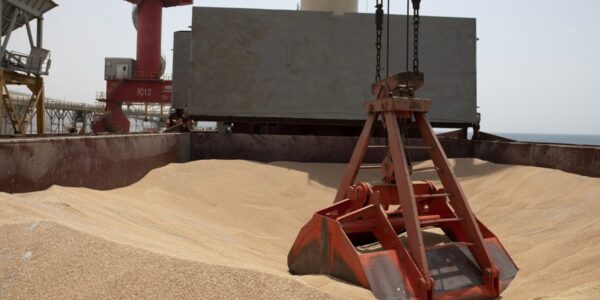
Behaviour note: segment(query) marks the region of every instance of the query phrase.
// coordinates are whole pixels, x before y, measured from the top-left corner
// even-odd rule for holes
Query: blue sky
[[[484,131],[583,134],[600,134],[600,0],[561,1],[555,0],[530,0],[526,1],[508,0],[422,0],[422,15],[465,17],[477,17],[478,43],[478,98]],[[96,92],[104,90],[103,71],[104,57],[135,57],[136,34],[131,21],[131,4],[123,0],[55,0],[60,6],[46,15],[45,28],[45,47],[52,51],[53,66],[46,87],[48,96],[71,101],[93,102]],[[191,6],[166,9],[163,18],[163,50],[168,59],[167,73],[172,69],[171,56],[173,32],[187,29],[191,22]],[[234,0],[230,1],[196,0],[194,6],[242,7],[251,8],[295,9],[299,0]],[[9,49],[27,51],[27,34],[21,29],[13,37]],[[392,0],[392,13],[403,13],[404,1]],[[367,6],[370,12],[375,1],[360,0],[359,8],[362,13]]]

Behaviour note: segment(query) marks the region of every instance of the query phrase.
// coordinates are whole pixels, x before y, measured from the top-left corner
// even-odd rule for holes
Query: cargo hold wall
[[[151,135],[123,135],[79,137],[60,137],[0,140],[0,192],[6,192],[15,193],[42,190],[54,185],[91,188],[96,189],[111,189],[129,185],[140,179],[150,171],[170,163],[179,162],[187,162],[189,158],[189,134],[153,134]]]
[[[211,159],[240,159],[266,162],[283,161],[337,163],[347,163],[358,137],[229,134],[194,132],[182,134],[163,134],[78,137],[62,137],[0,140],[0,192],[20,193],[43,190],[53,185],[99,189],[113,189],[133,184],[152,170],[171,163],[182,163],[194,160]],[[472,157],[501,164],[534,166],[561,170],[586,176],[600,177],[600,146],[561,145],[478,140],[473,141],[457,138],[443,138],[439,140],[450,158],[465,158]],[[370,153],[366,160],[376,163],[382,158],[383,153]],[[428,159],[424,153],[411,152],[411,158],[416,161]],[[410,144],[419,144],[419,140],[411,140]]]

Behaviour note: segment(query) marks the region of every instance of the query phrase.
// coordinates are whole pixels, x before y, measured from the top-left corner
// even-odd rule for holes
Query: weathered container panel
[[[189,102],[191,76],[190,75],[190,55],[191,31],[179,31],[174,34],[173,67],[173,106],[177,108],[182,108]]]
[[[193,28],[191,38],[191,63],[187,65],[191,82],[186,86],[189,90],[188,111],[190,115],[206,120],[260,118],[303,121],[320,120],[362,120],[365,116],[362,106],[363,101],[371,97],[370,86],[374,79],[375,65],[375,39],[374,18],[373,14],[347,14],[339,17],[330,13],[316,12],[232,9],[196,7],[193,13]],[[473,124],[477,121],[476,102],[476,19],[460,18],[422,17],[420,44],[421,69],[426,75],[426,85],[417,95],[435,100],[429,118],[435,122]],[[406,70],[405,16],[391,16],[390,74]],[[382,76],[386,75],[384,54]],[[186,94],[175,91],[176,97]]]

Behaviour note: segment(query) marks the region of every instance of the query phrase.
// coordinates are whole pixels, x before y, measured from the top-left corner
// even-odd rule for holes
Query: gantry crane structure
[[[172,101],[172,80],[162,78],[164,68],[161,62],[161,44],[162,14],[163,8],[188,5],[192,4],[193,0],[125,0],[135,5],[134,12],[134,24],[137,30],[137,51],[136,60],[107,58],[105,69],[106,90],[105,95],[97,100],[106,101],[106,112],[93,126],[94,132],[129,132],[130,123],[122,108],[123,104],[163,104],[170,105]]]
[[[0,6],[0,27],[1,31],[0,44],[0,87],[2,91],[2,99],[0,103],[0,115],[6,111],[15,135],[24,135],[36,111],[43,112],[37,114],[37,134],[44,134],[44,81],[42,76],[48,75],[51,62],[49,58],[50,51],[43,48],[43,26],[44,14],[58,5],[50,0],[2,0]],[[30,46],[30,54],[25,54],[7,50],[14,31],[25,26]],[[20,113],[16,108],[8,87],[25,85],[31,92],[26,109]],[[34,40],[30,24],[32,20],[37,20],[36,40]]]

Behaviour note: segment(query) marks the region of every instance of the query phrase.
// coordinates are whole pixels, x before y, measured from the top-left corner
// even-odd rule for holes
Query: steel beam
[[[17,19],[20,13],[20,10],[16,9],[15,9],[12,16],[8,31],[4,40],[2,44],[2,48],[0,50],[0,58],[1,60],[4,56],[6,49],[7,46],[13,31]]]
[[[33,39],[32,32],[30,27],[29,20],[26,15],[24,17],[26,18],[26,22],[25,24],[28,37],[29,43],[30,43],[30,47],[33,49],[35,46]]]
[[[43,48],[43,28],[44,18],[42,17],[38,17],[37,20],[37,33],[36,31],[37,39],[37,47],[42,48]]]
[[[40,78],[41,82],[41,88],[38,95],[38,99],[36,107],[36,117],[37,135],[41,135],[45,134],[45,120],[43,112],[45,111],[45,89],[43,81],[44,80]]]

